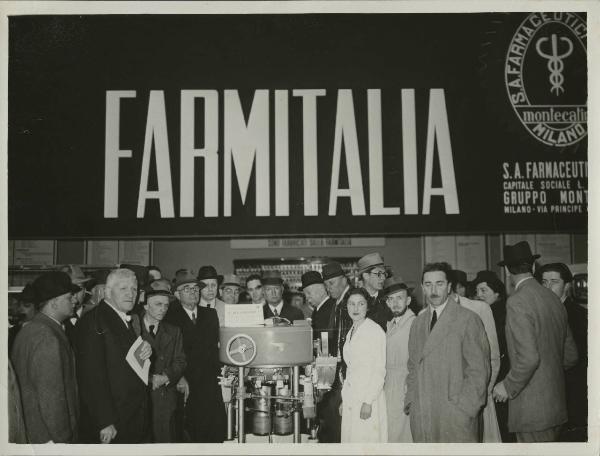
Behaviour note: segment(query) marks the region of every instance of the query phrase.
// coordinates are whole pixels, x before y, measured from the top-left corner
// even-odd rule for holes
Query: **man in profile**
[[[17,335],[12,352],[12,361],[20,387],[23,415],[28,441],[33,444],[49,443],[77,443],[77,429],[79,414],[79,402],[77,390],[74,354],[63,328],[62,323],[72,315],[79,287],[73,284],[65,272],[53,271],[42,275],[33,282],[34,303],[39,310],[32,319]]]

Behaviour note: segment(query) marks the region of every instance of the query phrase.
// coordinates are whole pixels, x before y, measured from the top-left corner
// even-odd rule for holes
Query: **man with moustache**
[[[35,304],[39,311],[33,318],[17,335],[12,352],[12,362],[20,387],[23,416],[28,443],[37,444],[50,442],[57,443],[73,443],[77,441],[77,430],[79,411],[74,355],[61,323],[72,315],[75,302],[74,295],[79,289],[65,272],[53,271],[41,275],[32,284]],[[10,399],[16,398],[11,394]]]
[[[392,320],[387,322],[386,343],[386,374],[384,388],[386,397],[388,420],[388,443],[413,443],[410,427],[410,420],[404,413],[404,407],[406,388],[406,378],[408,374],[408,345],[410,330],[416,316],[408,307],[411,300],[407,286],[398,279],[389,277],[384,284],[383,296],[392,314]]]
[[[217,297],[219,286],[219,276],[216,270],[211,264],[207,266],[203,266],[199,269],[197,280],[204,284],[200,291],[200,301],[197,305],[204,308],[211,308],[215,310],[218,316],[219,326],[224,326],[224,317],[225,303]]]
[[[341,394],[342,380],[346,373],[346,365],[343,358],[343,348],[348,333],[353,323],[347,309],[347,295],[350,285],[343,269],[338,262],[331,262],[323,265],[322,274],[326,289],[330,297],[335,300],[335,307],[330,315],[329,327],[333,329],[333,343],[330,347],[330,354],[338,359],[336,370],[335,380],[330,391],[325,393],[319,405],[318,414],[322,424],[318,435],[319,441],[325,443],[339,443],[341,439],[341,417],[339,413],[339,407],[342,401]]]
[[[150,427],[149,404],[146,385],[135,372],[126,359],[128,351],[138,337],[133,328],[129,313],[133,308],[138,294],[136,277],[133,271],[121,268],[114,270],[108,275],[105,290],[105,299],[81,318],[76,327],[76,339],[77,369],[80,393],[82,400],[82,425],[83,443],[144,443],[148,441]],[[144,340],[139,353],[141,360],[150,358],[152,351],[150,344]]]
[[[453,299],[449,299],[451,284],[448,279],[451,268],[447,263],[430,263],[425,266],[422,277],[422,288],[428,308],[417,316],[411,328],[409,338],[409,354],[407,384],[404,412],[410,415],[411,434],[415,442],[480,442],[480,425],[479,414],[487,399],[487,388],[490,376],[490,350],[483,323],[475,313],[461,306]]]
[[[189,395],[185,408],[185,426],[190,442],[205,443],[220,443],[226,439],[226,418],[221,389],[218,379],[221,367],[218,356],[219,324],[216,309],[199,305],[201,290],[207,286],[203,280],[199,281],[190,270],[178,275],[174,286],[175,294],[181,305],[172,306],[167,313],[165,321],[180,328],[183,335],[183,348],[187,362],[184,375],[189,385]]]
[[[162,279],[158,279],[150,284],[145,293],[145,302],[139,319],[134,320],[134,329],[151,345],[153,352],[151,359],[150,374],[152,429],[152,441],[156,443],[170,443],[179,441],[180,430],[177,426],[175,413],[177,408],[177,385],[187,364],[183,348],[183,337],[179,328],[163,321],[169,307],[176,299],[170,291],[151,286],[155,284],[159,286]]]
[[[220,287],[222,301],[226,304],[238,304],[241,290],[242,291],[240,280],[237,275],[233,274],[225,274],[223,280],[223,281]]]
[[[387,322],[390,318],[389,308],[385,304],[381,295],[382,288],[387,275],[386,273],[383,259],[379,253],[375,252],[366,255],[358,260],[358,272],[363,283],[363,287],[367,292],[369,296],[367,317],[378,323],[383,330],[387,331]]]

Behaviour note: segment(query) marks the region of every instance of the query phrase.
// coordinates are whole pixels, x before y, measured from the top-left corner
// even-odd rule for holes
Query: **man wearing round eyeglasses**
[[[391,316],[389,309],[386,304],[384,298],[381,296],[385,279],[387,275],[386,272],[383,259],[377,251],[366,255],[359,259],[358,264],[358,271],[363,283],[363,287],[369,295],[367,317],[371,319],[380,325],[385,332],[387,329],[387,322]]]
[[[184,425],[188,437],[185,441],[201,443],[219,443],[224,441],[226,436],[226,421],[225,410],[218,378],[221,367],[218,356],[219,322],[215,309],[199,305],[201,289],[208,286],[191,271],[187,270],[178,274],[176,281],[173,287],[175,296],[179,299],[181,306],[170,306],[164,321],[180,327],[183,335],[183,345],[187,363],[184,375],[189,385],[189,394],[185,409],[185,421]]]

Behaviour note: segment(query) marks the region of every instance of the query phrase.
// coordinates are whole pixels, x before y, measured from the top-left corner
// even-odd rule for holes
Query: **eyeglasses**
[[[374,272],[376,271],[373,271],[369,274],[375,275],[379,278],[386,278],[387,276],[386,272],[380,271]]]
[[[187,293],[197,293],[200,291],[199,287],[195,286],[186,286],[179,290]]]

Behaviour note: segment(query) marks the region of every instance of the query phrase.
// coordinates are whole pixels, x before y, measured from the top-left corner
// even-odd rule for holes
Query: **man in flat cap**
[[[304,315],[301,310],[283,301],[283,280],[279,271],[266,271],[263,275],[262,280],[266,303],[263,307],[263,315],[265,319],[275,317],[279,317],[284,318],[293,323],[294,320],[305,320]]]
[[[34,302],[39,311],[28,324],[24,326],[17,336],[12,351],[12,361],[16,375],[20,385],[23,414],[29,444],[38,444],[50,442],[59,443],[72,443],[77,441],[77,428],[79,417],[79,401],[78,397],[74,354],[61,323],[72,315],[75,302],[75,294],[79,289],[65,272],[53,271],[42,275],[33,282]]]
[[[533,263],[540,255],[533,255],[529,245],[525,240],[514,245],[505,245],[503,252],[503,260],[498,264],[507,268],[516,291],[508,298],[507,306],[506,334],[510,366],[507,376],[495,386],[493,392],[496,401],[509,401],[509,432],[516,432],[517,442],[548,442],[557,440],[562,426],[567,420],[565,393],[564,369],[574,366],[577,360],[577,350],[568,326],[566,311],[557,296],[550,290],[540,285],[533,277]]]
[[[199,269],[197,280],[204,284],[200,291],[200,301],[198,304],[200,307],[212,309],[216,311],[218,317],[219,325],[224,326],[224,317],[225,303],[218,298],[219,280],[219,276],[216,270],[211,264],[207,266],[203,266]]]
[[[199,306],[201,290],[208,286],[189,270],[178,275],[174,285],[175,295],[180,300],[180,305],[174,305],[168,310],[165,321],[180,328],[183,335],[183,347],[187,362],[184,375],[189,385],[189,396],[185,406],[185,428],[190,442],[199,443],[220,443],[226,439],[226,421],[225,410],[218,378],[220,374],[221,364],[218,357],[219,325],[217,313],[214,308]]]
[[[177,384],[181,378],[187,364],[183,348],[183,338],[180,328],[163,321],[169,307],[175,300],[173,293],[161,286],[163,278],[152,282],[145,292],[145,302],[139,318],[134,321],[134,328],[139,335],[151,345],[153,353],[151,357],[150,376],[152,423],[152,441],[156,443],[172,443],[180,441],[181,430],[177,428],[175,413],[177,406]]]
[[[322,424],[319,430],[319,441],[325,443],[339,443],[341,439],[341,418],[339,412],[339,407],[341,403],[341,396],[342,380],[346,372],[346,365],[343,358],[343,347],[348,333],[353,323],[347,309],[347,294],[350,288],[350,284],[341,265],[337,262],[331,262],[323,265],[322,274],[326,289],[330,297],[335,300],[335,306],[331,314],[329,325],[333,330],[333,342],[330,347],[330,354],[338,359],[335,378],[332,389],[324,395],[319,405],[318,412]]]
[[[82,431],[83,443],[146,443],[149,439],[150,422],[149,403],[146,384],[137,374],[126,359],[128,352],[138,337],[133,328],[130,315],[138,295],[136,276],[132,270],[119,268],[111,271],[107,278],[105,297],[97,306],[83,315],[76,327],[76,341],[77,369],[80,394],[82,398]],[[152,351],[150,344],[143,340],[139,354],[142,360],[150,358]]]
[[[410,419],[404,412],[404,404],[406,389],[406,378],[408,374],[408,343],[411,327],[416,316],[409,307],[411,299],[408,288],[400,279],[392,277],[387,279],[384,283],[383,296],[393,316],[392,320],[387,322],[386,343],[386,373],[384,387],[386,398],[388,418],[388,443],[409,443],[413,442],[410,427]]]
[[[222,282],[220,286],[221,297],[223,302],[226,304],[238,304],[240,295],[242,288],[240,280],[238,276],[234,274],[225,274]]]
[[[365,255],[358,260],[358,271],[364,287],[370,297],[368,305],[367,317],[378,323],[383,330],[387,331],[387,322],[391,317],[389,309],[386,305],[381,294],[383,289],[383,285],[387,275],[383,259],[379,253],[376,252]]]

